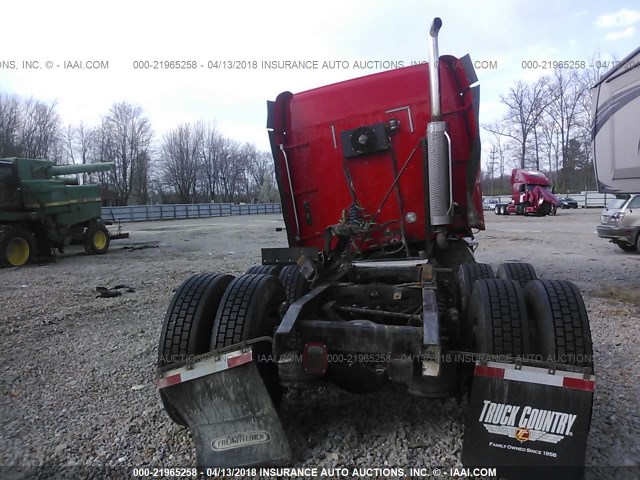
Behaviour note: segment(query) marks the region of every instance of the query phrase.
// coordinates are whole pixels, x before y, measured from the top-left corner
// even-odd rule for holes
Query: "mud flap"
[[[495,467],[499,477],[510,478],[578,479],[583,478],[587,438],[590,427],[595,379],[593,375],[576,372],[576,368],[556,364],[554,369],[494,362],[482,363],[476,363],[469,408],[467,414],[462,455],[463,464],[468,467]]]
[[[186,421],[191,430],[196,448],[197,467],[224,467],[289,464],[291,458],[290,447],[277,413],[255,363],[252,359],[251,347],[218,355],[213,354],[192,364],[163,372],[157,382],[171,404]]]

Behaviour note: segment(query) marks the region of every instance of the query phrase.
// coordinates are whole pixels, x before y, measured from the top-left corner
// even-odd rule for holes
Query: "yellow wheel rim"
[[[93,240],[93,244],[96,249],[101,250],[105,248],[107,244],[107,238],[106,234],[102,231],[97,231],[94,233]]]
[[[6,253],[7,259],[9,263],[13,266],[19,266],[24,265],[28,261],[30,254],[30,250],[28,242],[24,238],[18,237],[10,240],[7,246]]]

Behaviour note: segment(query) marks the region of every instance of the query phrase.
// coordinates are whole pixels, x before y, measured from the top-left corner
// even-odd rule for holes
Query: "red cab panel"
[[[295,94],[284,92],[269,104],[270,138],[290,246],[324,247],[324,229],[339,222],[345,210],[356,203],[355,212],[366,222],[375,218],[375,227],[360,246],[361,251],[400,243],[401,218],[405,219],[405,231],[409,243],[423,241],[429,235],[425,185],[426,162],[422,144],[431,115],[428,63],[370,75]],[[471,228],[484,229],[480,185],[480,147],[477,116],[478,88],[470,86],[468,70],[459,59],[444,55],[440,60],[442,112],[451,138],[452,189],[456,215],[448,230],[451,235],[471,236]]]

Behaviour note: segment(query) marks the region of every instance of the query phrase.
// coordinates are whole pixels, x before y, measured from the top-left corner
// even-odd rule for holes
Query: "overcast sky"
[[[114,102],[123,100],[141,105],[159,134],[180,123],[201,120],[214,121],[225,135],[267,150],[266,101],[287,90],[293,93],[377,71],[351,68],[356,60],[404,62],[427,60],[428,29],[433,16],[441,16],[440,53],[460,56],[469,53],[474,61],[497,62],[497,69],[477,69],[481,87],[481,123],[497,119],[505,111],[498,98],[518,79],[531,80],[551,71],[540,69],[523,69],[522,61],[566,60],[591,62],[592,55],[599,52],[603,59],[623,58],[640,44],[640,5],[632,0],[594,1],[403,1],[399,2],[353,1],[294,2],[190,1],[71,1],[37,2],[22,0],[3,3],[0,57],[0,91],[57,101],[63,122],[95,124]],[[348,61],[349,69],[267,70],[260,68],[265,60]],[[133,61],[180,60],[197,62],[197,70],[134,70]],[[208,62],[223,61],[256,61],[259,68],[235,70],[207,68]],[[64,62],[99,60],[108,62],[107,70],[64,69]],[[39,61],[39,70],[24,70],[22,61]],[[9,61],[16,62],[16,69],[6,68]]]

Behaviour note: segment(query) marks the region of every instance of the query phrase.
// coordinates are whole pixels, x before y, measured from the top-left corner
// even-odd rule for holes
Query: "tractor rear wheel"
[[[33,234],[25,228],[18,226],[11,226],[0,230],[0,265],[9,267],[22,266],[33,260],[35,252],[35,242]]]
[[[460,265],[458,272],[458,284],[462,314],[466,315],[471,297],[475,281],[481,279],[489,279],[495,277],[491,265],[482,263],[470,262]]]
[[[530,317],[535,323],[532,333],[534,337],[533,345],[535,352],[542,354],[544,360],[584,367],[593,367],[593,349],[589,322],[587,312],[581,295],[578,289],[572,282],[561,280],[534,280],[528,284],[525,290],[525,296]]]
[[[279,274],[279,278],[283,285],[285,290],[287,302],[291,305],[293,303],[304,295],[309,291],[309,283],[302,273],[300,267],[297,265],[288,265],[283,268]]]
[[[210,342],[215,314],[226,289],[233,279],[231,275],[210,273],[194,275],[184,281],[176,291],[167,310],[162,329],[158,349],[158,367],[162,368],[170,364],[187,360],[190,356],[203,354],[209,351]],[[177,424],[186,425],[185,421],[182,417],[168,401],[162,390],[160,390],[161,400],[170,418]]]
[[[496,273],[497,278],[513,280],[520,284],[521,288],[525,288],[529,281],[538,279],[534,267],[528,263],[503,263],[498,266]]]
[[[216,313],[211,338],[210,350],[213,350],[262,336],[272,337],[280,321],[279,310],[280,306],[286,299],[285,291],[280,280],[272,275],[258,274],[244,274],[231,282],[228,286]],[[254,358],[258,359],[257,366],[262,378],[275,406],[279,405],[282,395],[282,391],[279,380],[277,362],[271,357],[272,351],[272,345],[268,342],[259,342],[252,346]]]
[[[519,285],[514,281],[501,279],[482,279],[475,282],[470,303],[468,325],[473,326],[475,347],[479,353],[494,355],[506,355],[519,356],[528,354],[530,350],[528,319],[526,304],[523,292]]]
[[[83,235],[83,243],[85,251],[88,255],[104,254],[108,251],[110,240],[109,232],[104,225],[89,225]]]
[[[248,274],[265,274],[278,276],[282,268],[282,265],[254,265],[248,269],[245,273]]]

